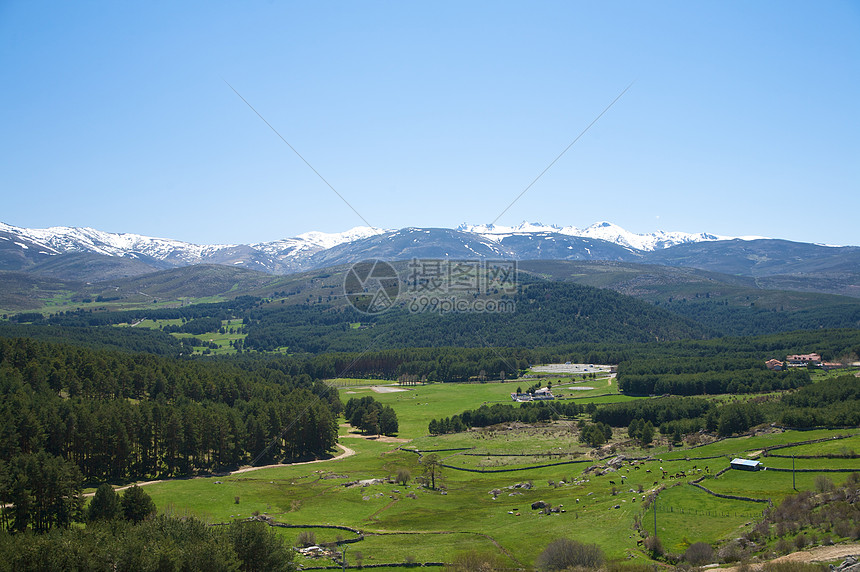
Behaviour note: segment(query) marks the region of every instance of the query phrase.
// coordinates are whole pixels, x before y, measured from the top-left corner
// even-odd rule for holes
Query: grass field
[[[517,388],[526,389],[532,380],[524,379],[505,382],[471,383],[439,383],[417,386],[399,386],[390,382],[374,380],[350,380],[338,379],[327,382],[339,388],[343,403],[354,397],[372,396],[378,401],[395,409],[400,423],[400,437],[412,438],[427,436],[429,421],[459,414],[468,409],[476,409],[484,404],[503,403],[513,403],[510,396]],[[614,379],[605,378],[601,380],[589,380],[586,385],[595,389],[583,391],[561,390],[562,396],[572,395],[581,405],[588,402],[603,403],[640,399],[619,394]],[[362,383],[351,384],[357,381]]]
[[[291,525],[327,524],[348,526],[362,530],[367,538],[348,547],[353,556],[360,551],[365,564],[377,563],[448,561],[466,548],[477,548],[498,554],[516,567],[528,567],[549,542],[562,536],[600,545],[610,559],[648,562],[633,523],[640,519],[645,529],[653,532],[654,505],[646,510],[646,496],[661,488],[656,504],[657,530],[667,550],[680,553],[692,542],[714,543],[739,536],[761,513],[765,504],[718,498],[686,483],[703,476],[702,485],[717,493],[772,499],[775,503],[792,493],[792,474],[774,471],[751,472],[732,470],[714,477],[734,457],[754,454],[769,446],[837,436],[847,431],[783,431],[770,428],[756,435],[720,440],[702,447],[669,450],[665,444],[645,449],[625,440],[627,431],[617,429],[613,441],[616,452],[629,458],[602,476],[588,468],[596,465],[602,470],[613,453],[608,449],[592,450],[579,444],[577,428],[570,422],[558,422],[541,427],[490,428],[434,437],[426,435],[430,419],[449,416],[490,403],[510,403],[509,394],[528,380],[501,383],[435,384],[402,388],[388,384],[388,392],[373,391],[379,382],[368,380],[332,380],[344,400],[369,395],[396,410],[400,423],[399,442],[347,436],[348,427],[341,427],[341,443],[357,451],[354,456],[313,464],[264,469],[242,474],[159,483],[146,487],[161,510],[198,515],[210,522],[227,522],[259,513]],[[407,450],[454,449],[438,453],[445,463],[455,467],[488,470],[513,469],[507,472],[473,472],[444,468],[436,491],[418,485],[414,479],[424,472],[418,454]],[[781,449],[777,453],[815,454],[860,446],[860,435],[845,439]],[[797,459],[797,468],[860,468],[859,459]],[[583,400],[601,400],[615,388],[606,380]],[[796,473],[797,489],[813,489],[816,473]],[[546,515],[530,506],[539,499],[565,511]],[[791,459],[761,457],[767,467],[791,467]],[[387,481],[404,468],[413,477],[406,486]],[[348,533],[316,530],[317,540],[324,542]],[[581,459],[588,462],[539,468],[534,465]],[[302,529],[278,530],[292,543]],[[345,486],[349,482],[381,478],[376,484]],[[847,473],[828,473],[833,482],[844,482]],[[650,457],[632,465],[629,459]],[[671,478],[682,470],[687,476]]]
[[[226,333],[212,332],[196,335],[177,332],[170,334],[179,339],[194,338],[216,344],[218,348],[212,348],[204,346],[194,346],[194,353],[201,354],[208,351],[209,354],[216,355],[234,354],[238,351],[230,343],[246,338],[247,334],[242,331],[242,319],[228,319],[221,322],[222,327],[226,329]],[[134,327],[159,330],[166,326],[181,326],[184,322],[180,319],[163,319],[159,320],[145,319],[133,324],[118,324],[119,327]],[[230,328],[238,331],[230,334]]]

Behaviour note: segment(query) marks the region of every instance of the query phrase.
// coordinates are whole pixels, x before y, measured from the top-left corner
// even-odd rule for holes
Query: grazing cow
[[[639,470],[640,468],[638,465],[634,467],[636,469],[634,470]]]
[[[638,539],[640,540],[637,540],[637,546],[643,546],[644,542],[642,539]]]
[[[653,484],[653,486],[657,486],[658,485],[658,481],[655,481]]]
[[[646,473],[651,473],[651,469],[646,469]]]
[[[611,480],[610,479],[609,484],[613,485],[617,484],[613,481]]]

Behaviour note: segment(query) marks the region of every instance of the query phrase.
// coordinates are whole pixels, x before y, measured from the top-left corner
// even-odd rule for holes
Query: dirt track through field
[[[329,459],[323,459],[291,463],[285,463],[243,468],[220,476],[225,477],[263,469],[294,466],[331,461],[342,459],[354,455],[356,451],[339,443],[336,445],[342,449],[342,453]],[[119,492],[135,486],[145,486],[160,483],[178,480],[189,480],[183,476],[178,478],[173,478],[138,482],[133,484],[115,488],[114,491]],[[89,497],[94,496],[94,492],[81,495],[84,497]],[[211,478],[214,476],[196,476],[191,478]]]
[[[860,553],[860,543],[818,547],[810,550],[796,552],[782,556],[771,561],[772,562],[801,562],[806,563],[825,562],[842,559],[848,556],[853,556],[857,557]],[[737,572],[739,567],[722,568],[719,572]],[[753,570],[758,570],[762,568],[763,563],[754,563],[749,566]]]

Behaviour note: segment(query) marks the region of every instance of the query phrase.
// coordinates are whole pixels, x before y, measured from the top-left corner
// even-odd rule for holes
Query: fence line
[[[749,502],[766,503],[772,506],[772,502],[771,499],[760,499],[735,495],[728,495],[712,491],[698,483],[690,482],[689,484],[702,490],[716,497],[732,500],[749,501]]]

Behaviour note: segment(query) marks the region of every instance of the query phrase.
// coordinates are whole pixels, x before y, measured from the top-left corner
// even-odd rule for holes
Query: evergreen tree
[[[88,508],[87,513],[87,522],[94,522],[100,520],[112,520],[116,518],[120,515],[120,500],[119,496],[109,484],[105,483],[98,487]]]
[[[640,436],[640,441],[643,446],[649,445],[653,440],[655,431],[653,425],[649,420],[641,427]]]
[[[151,498],[141,487],[134,485],[124,491],[121,500],[122,513],[125,519],[137,524],[154,515],[157,509]]]
[[[396,413],[393,408],[389,406],[385,406],[382,410],[379,420],[380,430],[383,434],[388,436],[395,435],[399,429],[399,425]]]

